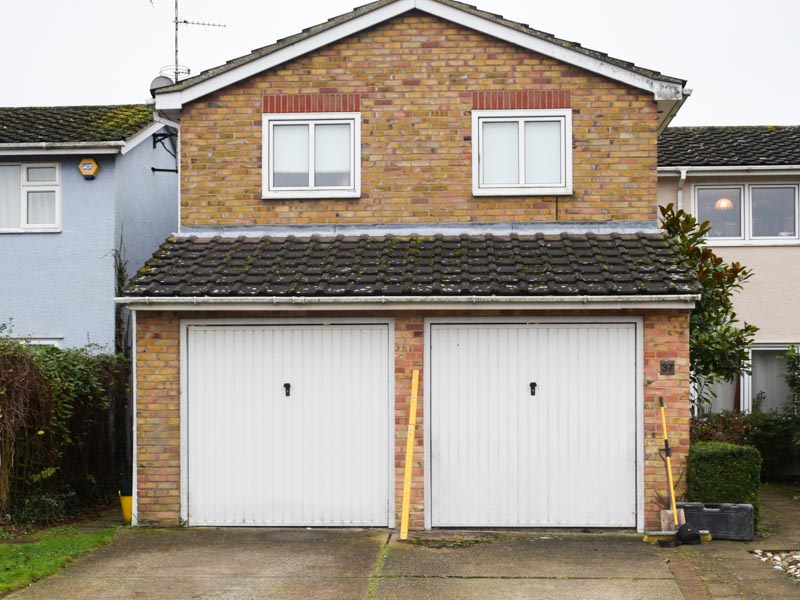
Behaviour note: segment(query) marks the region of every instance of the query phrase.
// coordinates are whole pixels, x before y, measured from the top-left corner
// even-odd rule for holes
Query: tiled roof
[[[635,234],[486,235],[383,237],[281,238],[259,237],[223,238],[170,237],[130,282],[123,294],[130,296],[186,297],[393,296],[541,296],[682,294],[699,292],[695,276],[684,266],[671,240],[661,233]]]
[[[220,66],[204,71],[198,75],[179,82],[171,86],[160,89],[158,93],[179,91],[290,46],[342,24],[391,4],[397,0],[379,0],[356,8],[352,11],[332,18],[325,22],[308,28],[299,33],[280,40],[271,45],[254,50],[249,54],[231,60]],[[667,76],[655,70],[640,67],[631,62],[611,57],[605,53],[586,48],[577,43],[564,40],[545,32],[531,28],[525,24],[506,19],[499,15],[478,9],[474,6],[453,0],[436,0],[440,3],[546,41],[616,66],[623,69],[652,79],[684,85],[685,80]]]
[[[112,141],[123,141],[153,122],[153,108],[143,104],[129,105],[40,107],[0,107],[0,144],[49,143],[70,143]]]
[[[748,126],[726,127],[680,127],[668,128],[660,135],[658,145],[658,163],[660,167],[671,166],[773,166],[800,165],[800,126]]]

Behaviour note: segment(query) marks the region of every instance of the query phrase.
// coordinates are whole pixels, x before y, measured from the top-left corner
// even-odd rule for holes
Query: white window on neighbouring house
[[[729,382],[718,382],[711,387],[715,395],[710,405],[704,408],[710,412],[719,412],[739,409],[745,412],[756,410],[767,411],[781,411],[784,405],[790,398],[791,390],[786,381],[787,370],[786,363],[782,358],[788,350],[788,345],[756,345],[750,349],[751,373],[742,375],[740,379]]]
[[[21,164],[0,164],[0,232],[40,232],[57,231],[60,227],[60,169],[58,164],[50,163],[23,163]]]
[[[360,113],[355,113],[309,114],[264,114],[263,135],[263,198],[351,198],[360,196]]]
[[[540,110],[473,111],[473,195],[564,195],[572,193],[572,150],[571,111],[567,109]]]
[[[776,244],[795,242],[799,239],[798,232],[798,185],[763,185],[749,184],[745,185],[713,186],[696,186],[695,191],[695,203],[696,215],[700,221],[709,221],[712,227],[708,239],[730,245],[738,243],[755,244]]]

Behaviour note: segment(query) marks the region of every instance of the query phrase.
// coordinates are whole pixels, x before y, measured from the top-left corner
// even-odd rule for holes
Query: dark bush
[[[759,494],[761,459],[759,451],[754,447],[737,445],[720,442],[699,442],[691,445],[687,463],[687,500],[691,502],[753,504],[756,527],[759,520]]]
[[[752,446],[758,449],[762,458],[761,481],[775,481],[781,479],[782,469],[793,460],[792,442],[796,425],[796,420],[786,413],[755,411],[751,413],[724,412],[717,414],[704,414],[692,418],[690,432],[691,442],[723,442],[740,445]]]
[[[117,480],[125,470],[126,457],[115,441],[124,437],[129,362],[121,356],[98,353],[95,348],[68,349],[29,346],[0,335],[0,415],[7,418],[0,419],[0,496],[0,516],[9,515],[15,522],[52,523],[115,493]]]

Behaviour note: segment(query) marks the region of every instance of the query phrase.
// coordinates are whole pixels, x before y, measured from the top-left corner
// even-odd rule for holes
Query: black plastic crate
[[[754,515],[753,506],[749,504],[739,504],[723,503],[719,504],[703,503],[677,503],[678,508],[683,508],[686,521],[692,524],[697,529],[707,529],[711,534],[713,539],[748,541],[754,537]]]

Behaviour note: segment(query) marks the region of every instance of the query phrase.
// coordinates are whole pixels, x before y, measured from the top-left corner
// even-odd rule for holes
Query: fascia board
[[[37,155],[106,154],[119,154],[125,142],[113,142],[94,142],[86,143],[82,142],[54,143],[49,142],[33,143],[18,143],[0,144],[0,156]]]
[[[332,311],[349,310],[429,310],[446,311],[451,310],[584,310],[661,309],[692,310],[700,296],[695,294],[676,295],[620,296],[524,297],[486,297],[482,296],[440,297],[345,297],[341,298],[319,297],[218,297],[117,297],[114,302],[141,311],[201,311],[205,310],[224,311],[265,311],[288,310]]]
[[[144,129],[127,140],[121,150],[121,154],[124,155],[131,151],[143,141],[150,138],[154,134],[161,130],[165,126],[159,122],[155,122]]]

